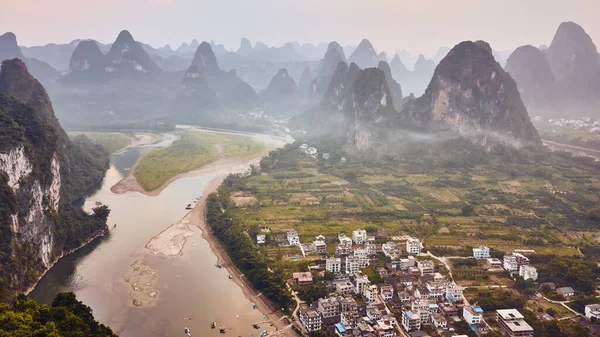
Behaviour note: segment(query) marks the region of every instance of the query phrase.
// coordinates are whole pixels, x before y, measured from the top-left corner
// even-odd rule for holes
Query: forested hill
[[[108,152],[82,136],[72,142],[61,127],[53,112],[52,105],[44,87],[29,73],[25,64],[19,59],[3,61],[0,73],[0,302],[12,301],[19,292],[24,292],[35,283],[52,264],[66,252],[77,248],[105,229],[109,210],[105,207],[96,209],[91,216],[79,208],[72,206],[73,202],[85,196],[88,191],[100,182],[108,165]]]
[[[91,308],[78,301],[73,293],[61,293],[56,296],[51,306],[41,305],[23,296],[19,296],[13,305],[0,305],[0,336],[7,337],[28,336],[61,337],[73,337],[77,336],[94,337],[116,337],[112,330],[94,319]]]

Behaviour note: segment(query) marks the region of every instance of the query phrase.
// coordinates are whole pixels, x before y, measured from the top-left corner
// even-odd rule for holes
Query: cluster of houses
[[[300,145],[298,149],[298,153],[299,152],[310,157],[314,159],[316,159],[320,156],[318,154],[319,152],[317,148],[307,145],[309,144],[303,143],[305,144]],[[320,157],[324,160],[329,160],[332,156],[328,153],[322,153]],[[340,159],[340,163],[346,163],[347,159],[345,157],[341,157]]]
[[[489,247],[481,246],[473,249],[473,257],[478,260],[482,259],[486,259],[486,268],[489,270],[499,270],[503,269],[513,274],[517,274],[526,280],[532,279],[534,282],[538,277],[537,269],[530,265],[529,258],[516,251],[509,254],[504,255],[503,260],[491,257]]]
[[[362,228],[353,232],[351,236],[338,234],[334,256],[326,256],[327,247],[319,248],[323,257],[313,269],[334,274],[333,280],[325,281],[330,290],[329,297],[320,299],[312,303],[301,303],[298,313],[299,320],[307,332],[326,330],[341,337],[349,336],[364,337],[425,336],[424,327],[429,326],[448,336],[455,336],[453,325],[460,321],[466,321],[473,331],[480,333],[488,331],[489,327],[483,319],[483,310],[477,305],[469,305],[463,296],[464,288],[459,286],[436,270],[434,261],[418,256],[421,252],[422,245],[419,239],[409,236],[392,237],[390,241],[379,243]],[[530,328],[517,314],[514,319],[509,317],[515,312],[506,313],[499,311],[497,317],[506,317],[506,324],[500,328],[508,335],[529,337],[533,335],[533,328],[530,334],[522,333]],[[381,278],[382,283],[373,284],[366,275],[361,274],[361,269],[372,265],[379,253],[386,256],[385,265],[373,268]],[[294,282],[301,287],[313,283],[311,272],[293,274]],[[320,236],[313,242],[328,242],[324,237]],[[519,324],[522,328],[520,332],[515,333]],[[480,258],[486,258],[485,252]]]

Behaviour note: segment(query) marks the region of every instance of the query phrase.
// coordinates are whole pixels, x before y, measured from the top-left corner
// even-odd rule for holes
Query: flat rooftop
[[[511,319],[523,319],[524,317],[518,310],[514,309],[504,309],[500,310],[497,310],[497,314],[501,317],[506,320],[506,319],[510,320]]]

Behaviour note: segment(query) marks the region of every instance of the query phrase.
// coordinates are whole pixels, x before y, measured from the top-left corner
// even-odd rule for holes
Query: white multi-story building
[[[464,287],[462,287],[452,283],[453,284],[449,284],[446,288],[446,299],[451,302],[456,302],[463,301],[464,299],[463,293],[464,289]]]
[[[510,272],[517,272],[519,269],[519,264],[518,264],[516,256],[512,255],[505,255],[503,261],[503,265],[504,269]]]
[[[303,325],[309,332],[321,330],[322,324],[322,317],[320,313],[316,310],[312,309],[306,304],[301,304],[299,310],[299,315],[300,321]]]
[[[363,275],[364,276],[357,276],[355,280],[355,294],[363,294],[364,291],[366,287],[370,286],[370,282],[367,276]]]
[[[347,274],[355,274],[360,272],[361,268],[361,262],[360,258],[352,256],[346,256],[345,270]]]
[[[341,272],[341,258],[335,258],[331,257],[333,258],[327,258],[326,261],[326,270],[332,273],[337,273]]]
[[[358,230],[353,231],[352,238],[355,244],[362,244],[366,242],[367,240],[367,234],[366,230],[362,229],[358,229]]]
[[[417,267],[421,275],[421,276],[432,275],[434,274],[434,262],[430,260],[426,260],[422,261],[418,261],[417,263]]]
[[[394,260],[398,259],[398,258],[401,253],[401,249],[399,245],[395,242],[388,242],[383,244],[382,244],[381,248],[384,255]]]
[[[483,311],[479,306],[475,305],[469,307],[465,306],[463,309],[463,317],[468,324],[473,325],[479,324],[482,320],[482,317]]]
[[[402,312],[402,325],[407,332],[415,331],[421,329],[421,320],[420,316],[416,313],[414,313],[411,311],[406,311],[406,310]]]
[[[366,287],[365,287],[363,291],[363,295],[367,303],[372,303],[376,301],[378,294],[378,289],[376,285],[370,285]]]
[[[355,293],[355,285],[351,282],[348,280],[339,280],[341,281],[336,281],[334,282],[336,289],[336,293],[340,294],[341,295],[351,295]]]
[[[597,320],[600,319],[600,304],[588,304],[590,305],[586,305],[585,308],[584,313],[585,311],[585,317],[591,320],[593,318]]]
[[[480,247],[472,249],[473,253],[473,257],[477,259],[486,259],[491,257],[489,248],[484,246],[480,246]]]
[[[360,268],[363,268],[369,265],[369,251],[363,248],[359,248],[359,249],[354,250],[353,254],[355,258],[357,258],[359,262],[360,266]]]
[[[336,247],[335,256],[338,257],[346,256],[350,255],[352,246],[350,245],[352,244],[338,244]]]
[[[519,276],[526,280],[530,279],[534,281],[537,280],[538,276],[537,270],[535,267],[528,265],[523,265],[519,267]]]
[[[375,243],[371,242],[365,242],[363,245],[363,249],[366,250],[369,256],[372,256],[377,254],[377,247]]]
[[[533,337],[534,329],[524,320],[524,316],[516,309],[506,309],[502,310],[497,310],[497,320],[498,326],[502,332],[506,335],[510,337]]]
[[[380,294],[381,292],[381,297],[383,300],[384,301],[390,301],[393,299],[394,291],[394,287],[391,285],[383,285],[382,284]]]
[[[411,267],[414,267],[416,264],[416,260],[414,256],[408,256],[408,258],[404,258],[399,260],[400,262],[399,268],[402,270],[407,270]]]
[[[256,236],[257,244],[264,244],[266,241],[266,235],[264,234],[259,234]]]
[[[390,320],[382,319],[377,321],[375,325],[375,329],[377,332],[378,336],[385,337],[395,337],[396,335],[396,331],[394,327],[394,325]]]
[[[298,246],[300,245],[300,241],[298,233],[296,230],[291,230],[287,232],[287,239],[290,246]]]
[[[340,315],[340,304],[337,298],[333,297],[327,298],[318,300],[318,309],[321,314],[323,318],[335,317]]]
[[[411,237],[408,237],[406,243],[406,250],[408,254],[419,254],[421,250],[421,243],[419,239]]]

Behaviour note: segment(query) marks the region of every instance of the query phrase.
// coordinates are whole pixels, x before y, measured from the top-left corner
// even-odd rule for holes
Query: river
[[[147,336],[185,336],[184,327],[189,327],[193,336],[219,336],[219,330],[209,328],[212,321],[227,328],[226,336],[248,336],[257,332],[250,324],[263,320],[263,316],[244,295],[239,287],[228,279],[227,270],[214,267],[217,259],[198,228],[193,228],[195,234],[188,238],[180,255],[167,257],[154,256],[144,247],[151,238],[184,217],[187,212],[184,208],[202,194],[204,187],[214,176],[208,175],[182,178],[173,182],[157,196],[148,196],[138,193],[113,194],[109,189],[124,177],[141,154],[142,145],[124,151],[111,157],[111,165],[99,190],[85,201],[84,209],[89,210],[100,203],[108,205],[111,211],[108,221],[110,233],[57,262],[40,281],[29,296],[40,302],[49,304],[57,293],[63,291],[73,291],[79,299],[92,308],[96,319],[109,326],[122,337]],[[174,141],[173,135],[164,135],[163,141],[152,146],[166,146]],[[263,324],[261,330],[274,330],[267,324]],[[146,298],[142,303],[134,303],[134,298]]]

